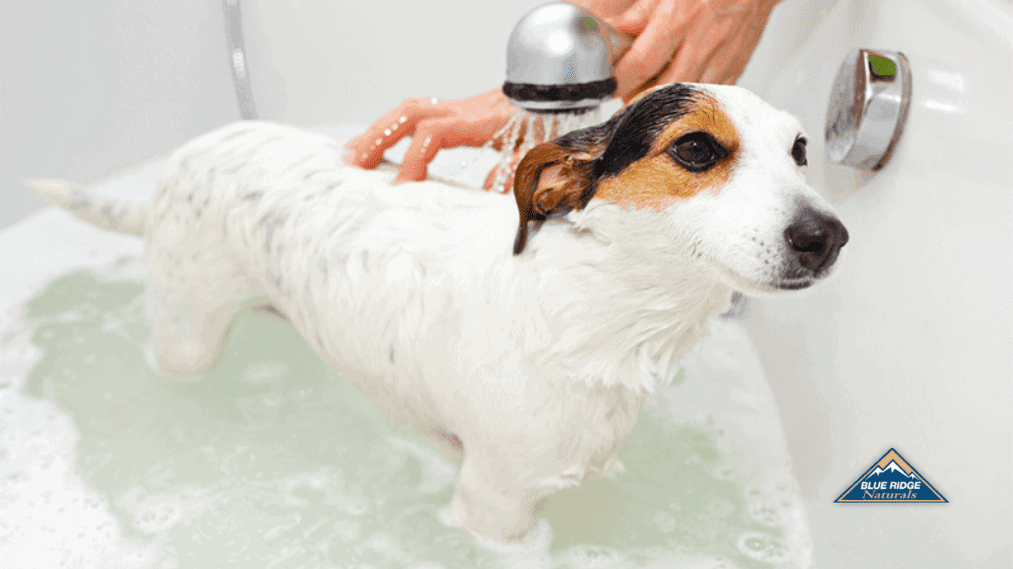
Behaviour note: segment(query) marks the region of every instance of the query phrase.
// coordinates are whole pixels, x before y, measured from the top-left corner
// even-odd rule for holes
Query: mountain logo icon
[[[836,499],[834,503],[948,503],[946,499],[892,447],[887,453],[877,461],[844,492]]]

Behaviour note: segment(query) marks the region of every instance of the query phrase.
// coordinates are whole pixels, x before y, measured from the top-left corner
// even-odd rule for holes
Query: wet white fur
[[[807,186],[789,154],[799,122],[739,88],[707,86],[731,117],[742,139],[742,155],[731,180],[719,191],[705,191],[664,211],[633,210],[593,199],[587,208],[547,222],[531,236],[521,256],[510,254],[518,219],[514,197],[428,182],[392,185],[393,172],[365,171],[343,165],[341,148],[330,138],[264,122],[237,122],[196,139],[175,152],[141,227],[133,210],[119,215],[81,215],[106,227],[145,234],[150,270],[148,301],[158,358],[163,369],[173,374],[200,374],[215,364],[234,315],[246,306],[269,305],[287,317],[314,349],[390,415],[464,460],[452,508],[457,523],[483,537],[506,542],[532,529],[539,501],[548,493],[618,468],[617,454],[634,426],[645,394],[675,373],[677,358],[706,334],[706,319],[727,308],[731,287],[750,292],[770,291],[784,247],[781,237],[799,198],[826,212],[830,208]],[[51,199],[77,212],[97,212],[112,205],[57,181],[36,184]]]

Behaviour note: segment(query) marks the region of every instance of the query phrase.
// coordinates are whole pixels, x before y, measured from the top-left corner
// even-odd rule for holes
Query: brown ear
[[[516,168],[514,183],[514,191],[519,213],[519,227],[513,250],[514,255],[521,253],[526,245],[528,222],[533,221],[540,223],[553,213],[563,213],[583,207],[590,198],[590,184],[593,156],[583,152],[575,153],[573,149],[567,149],[554,142],[548,142],[536,146],[527,152]]]

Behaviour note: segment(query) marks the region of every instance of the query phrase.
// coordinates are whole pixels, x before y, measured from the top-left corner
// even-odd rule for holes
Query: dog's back
[[[410,358],[417,350],[397,350],[397,343],[424,341],[429,328],[451,304],[466,296],[453,289],[472,284],[494,266],[510,262],[510,235],[517,220],[511,197],[448,186],[437,181],[391,186],[392,174],[345,167],[340,146],[330,138],[271,123],[250,121],[231,124],[192,141],[174,153],[149,210],[146,235],[154,285],[162,281],[174,296],[182,287],[190,295],[210,296],[200,304],[228,306],[268,303],[287,317],[331,364],[374,376],[390,376],[400,358]],[[197,267],[201,277],[183,287],[179,275],[189,275]],[[452,338],[440,337],[445,346]]]

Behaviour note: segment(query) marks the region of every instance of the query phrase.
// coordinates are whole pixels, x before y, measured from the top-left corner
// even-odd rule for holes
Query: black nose
[[[794,253],[800,265],[814,273],[819,273],[822,269],[830,267],[836,260],[840,250],[847,242],[849,237],[846,229],[840,221],[834,217],[806,208],[799,212],[793,222],[785,231],[784,235],[791,249]]]

